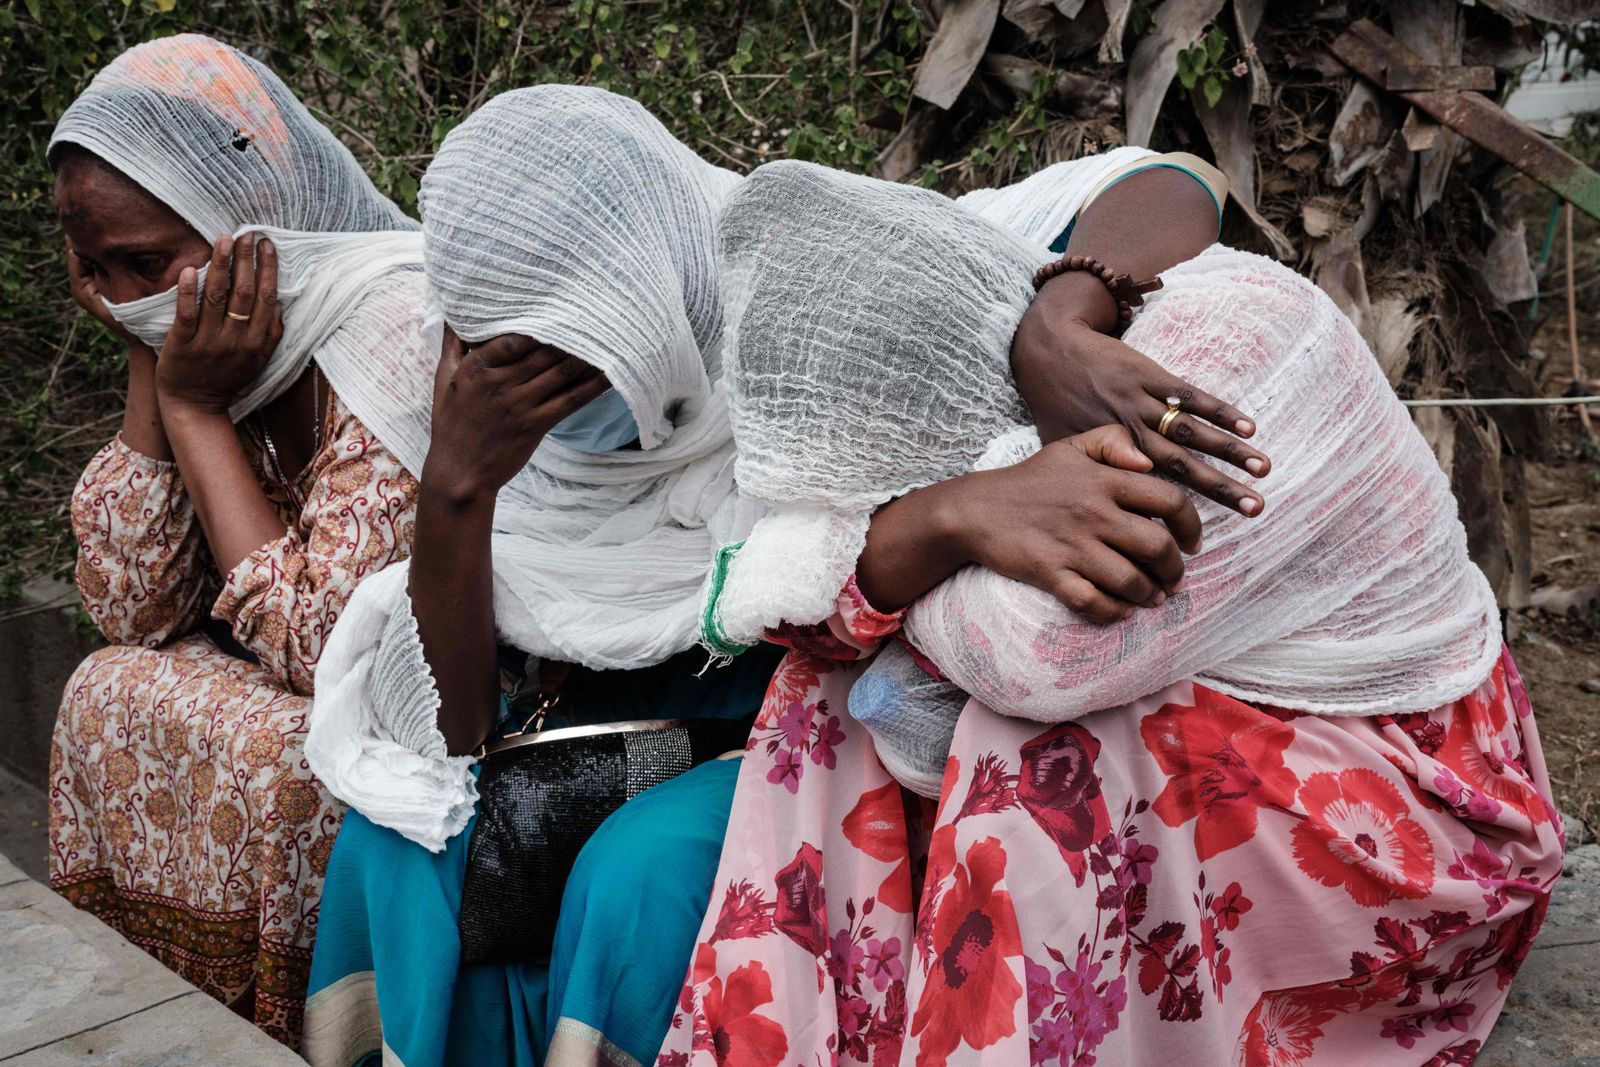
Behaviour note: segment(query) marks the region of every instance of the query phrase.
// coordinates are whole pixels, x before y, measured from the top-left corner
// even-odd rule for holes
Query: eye
[[[155,281],[160,279],[167,267],[169,260],[167,256],[159,254],[137,255],[130,260],[130,264],[136,273],[147,280]]]

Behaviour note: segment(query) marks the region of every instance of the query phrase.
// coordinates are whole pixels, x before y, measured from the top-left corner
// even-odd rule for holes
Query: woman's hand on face
[[[1046,591],[1071,610],[1097,623],[1111,623],[1127,618],[1139,606],[1156,607],[1181,586],[1184,570],[1182,551],[1197,552],[1202,528],[1192,503],[1180,487],[1147,474],[1152,465],[1123,427],[1109,426],[1045,445],[1039,453],[1011,467],[966,476],[958,524],[965,532],[967,557],[996,572]]]
[[[525,336],[506,334],[468,348],[447,326],[435,383],[431,442],[423,474],[423,484],[444,491],[452,501],[462,504],[488,501],[528,463],[535,448],[551,428],[606,391],[610,384],[602,373],[588,363]]]
[[[1260,514],[1265,502],[1258,492],[1194,459],[1190,451],[1214,456],[1259,478],[1270,472],[1269,457],[1239,440],[1254,434],[1254,424],[1236,408],[1186,383],[1122,341],[1096,330],[1072,310],[1072,287],[1088,277],[1067,274],[1050,281],[1022,318],[1012,344],[1011,365],[1019,391],[1032,411],[1042,439],[1047,442],[1103,425],[1123,425],[1162,475],[1246,515]],[[1156,431],[1167,410],[1166,397],[1179,397],[1183,413],[1173,420],[1164,436]],[[1092,285],[1105,293],[1097,279]]]
[[[198,273],[193,267],[184,268],[178,279],[176,315],[157,361],[157,389],[163,409],[185,407],[211,413],[226,413],[232,400],[262,372],[281,338],[284,329],[279,301],[276,249],[269,240],[248,233],[236,242],[226,236],[216,240],[202,292],[197,293]]]

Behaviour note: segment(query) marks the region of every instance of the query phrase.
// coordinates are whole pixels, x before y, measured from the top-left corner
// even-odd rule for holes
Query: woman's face
[[[54,205],[73,252],[92,276],[102,297],[112,303],[123,303],[173,289],[184,266],[199,268],[208,261],[211,249],[207,241],[178,215],[117,170],[93,158],[75,154],[66,158],[56,175]]]

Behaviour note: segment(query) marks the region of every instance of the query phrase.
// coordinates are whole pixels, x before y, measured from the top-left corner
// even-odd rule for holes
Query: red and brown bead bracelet
[[[1083,255],[1067,255],[1038,269],[1033,279],[1034,289],[1039,290],[1051,279],[1061,274],[1076,271],[1086,272],[1099,279],[1117,304],[1117,323],[1114,335],[1120,336],[1132,322],[1134,308],[1144,305],[1144,294],[1163,288],[1161,277],[1156,276],[1143,282],[1135,282],[1129,273],[1118,274],[1099,260]]]

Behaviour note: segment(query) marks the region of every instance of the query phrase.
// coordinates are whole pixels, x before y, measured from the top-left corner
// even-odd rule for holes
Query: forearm
[[[187,491],[218,567],[225,575],[260,547],[283,536],[287,528],[260,485],[236,431],[226,412],[215,412],[167,402],[162,408],[162,424]]]
[[[870,525],[865,548],[857,564],[856,585],[873,608],[886,614],[900,611],[972,561],[964,539],[959,506],[970,475],[922,488],[882,506],[874,515]]]
[[[1138,280],[1149,278],[1199,254],[1217,240],[1218,207],[1212,193],[1191,175],[1170,167],[1156,167],[1130,175],[1102,192],[1080,214],[1067,245],[1067,254],[1088,256]],[[1116,322],[1116,306],[1100,281],[1081,271],[1064,273],[1047,283],[1039,295],[1058,324],[1063,317],[1080,317],[1101,332],[1109,331]]]
[[[162,424],[156,392],[156,356],[152,350],[142,345],[132,345],[128,351],[129,374],[128,395],[121,428],[122,439],[127,446],[142,455],[161,461],[172,461],[173,454]]]
[[[452,756],[469,752],[487,736],[495,721],[498,696],[491,543],[494,494],[460,493],[446,489],[446,480],[423,469],[409,579],[409,593],[423,649],[440,699],[438,727]]]

